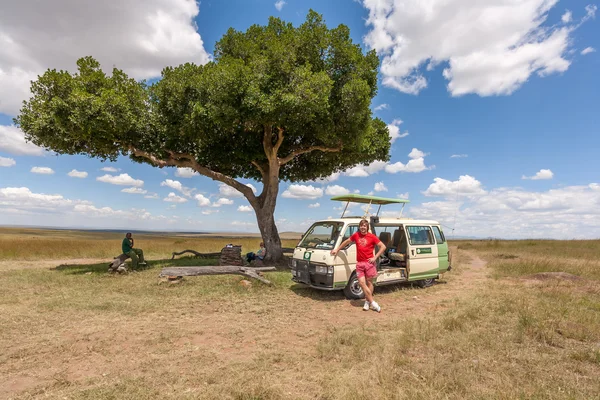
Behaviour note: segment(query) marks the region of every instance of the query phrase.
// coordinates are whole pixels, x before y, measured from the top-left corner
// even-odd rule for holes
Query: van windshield
[[[308,229],[298,246],[306,248],[329,249],[329,250],[333,249],[343,226],[343,222],[317,222]]]

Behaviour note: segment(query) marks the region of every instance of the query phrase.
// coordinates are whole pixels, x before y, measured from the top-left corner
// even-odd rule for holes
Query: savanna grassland
[[[18,232],[3,230],[0,234],[0,398],[29,399],[476,399],[594,399],[600,397],[600,241],[452,241],[453,269],[431,288],[421,289],[407,285],[376,288],[376,296],[383,309],[382,314],[361,311],[362,301],[348,302],[340,292],[317,292],[293,284],[289,271],[266,273],[272,287],[255,281],[250,288],[241,285],[238,275],[190,277],[177,284],[163,284],[157,277],[162,265],[212,265],[216,261],[184,257],[171,261],[171,252],[189,248],[202,252],[218,251],[227,243],[243,244],[245,252],[256,248],[260,238],[175,237],[167,235],[133,235],[150,259],[148,268],[126,275],[107,275],[106,264],[118,252],[121,234],[30,230]],[[286,248],[295,245],[296,240],[284,241]]]

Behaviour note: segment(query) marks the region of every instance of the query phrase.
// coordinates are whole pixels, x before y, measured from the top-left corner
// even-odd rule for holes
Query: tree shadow
[[[188,266],[203,266],[218,265],[218,259],[211,259],[191,257],[183,257],[183,258],[171,260],[172,259],[146,260],[146,266],[138,266],[134,271],[140,272],[145,270],[169,267]],[[104,274],[108,273],[108,268],[111,262],[109,261],[103,263],[83,264],[62,264],[50,269],[70,275],[93,274]],[[131,272],[131,265],[129,260],[126,264],[128,271]]]

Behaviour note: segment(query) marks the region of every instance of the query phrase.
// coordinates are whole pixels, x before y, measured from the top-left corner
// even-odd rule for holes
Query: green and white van
[[[378,236],[387,248],[377,264],[378,275],[374,281],[375,285],[385,285],[406,282],[413,282],[423,287],[429,286],[444,273],[451,269],[451,255],[441,226],[437,221],[403,218],[400,211],[399,218],[378,217],[382,205],[402,203],[403,207],[409,200],[360,195],[334,196],[331,200],[346,201],[346,207],[340,218],[323,220],[314,223],[306,232],[294,250],[290,265],[293,281],[321,290],[343,290],[347,298],[352,299],[364,298],[364,294],[358,282],[355,271],[356,261],[356,245],[350,244],[346,249],[341,249],[335,257],[329,253],[359,229],[359,221],[364,218],[370,221],[370,232]],[[349,203],[367,203],[367,217],[345,216]],[[380,206],[375,215],[368,215],[368,208],[374,205]]]

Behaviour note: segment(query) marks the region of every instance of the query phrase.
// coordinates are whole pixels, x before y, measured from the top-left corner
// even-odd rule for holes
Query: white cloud
[[[310,182],[313,182],[321,184],[325,184],[330,183],[334,181],[338,180],[341,175],[342,174],[335,172],[337,173],[332,173],[332,174],[324,178],[317,179]]]
[[[318,203],[309,204],[308,207],[311,208],[318,208],[320,207],[320,203],[316,202]]]
[[[333,185],[331,186],[327,186],[325,193],[326,195],[335,196],[345,195],[350,193],[350,190],[338,185]]]
[[[248,206],[239,206],[238,209],[238,211],[243,212],[251,212],[253,211],[252,207]]]
[[[80,178],[86,178],[88,175],[88,173],[84,171],[79,171],[75,169],[72,169],[67,175],[71,177]]]
[[[397,197],[401,199],[408,199],[409,197],[409,192],[404,192],[406,193],[401,193],[397,194]]]
[[[231,205],[235,202],[234,201],[226,198],[219,198],[217,201],[212,204],[212,207],[219,207],[223,205]]]
[[[383,192],[388,191],[388,188],[385,186],[384,182],[376,182],[374,186],[374,191],[377,192]]]
[[[191,178],[191,177],[199,175],[199,173],[190,168],[177,168],[175,174],[176,177],[187,178]]]
[[[151,199],[159,199],[159,197],[157,193],[150,193],[146,195],[145,194],[144,198]]]
[[[482,186],[481,182],[474,178],[468,175],[461,175],[457,181],[450,181],[440,178],[434,178],[434,182],[422,193],[426,196],[448,196],[452,198],[459,196],[464,196],[481,195],[486,193]]]
[[[200,207],[203,207],[211,205],[210,204],[210,200],[201,194],[196,194],[194,197],[194,199],[196,199],[198,203],[196,204]]]
[[[356,166],[345,171],[345,175],[352,177],[366,177],[382,170],[386,167],[387,163],[383,161],[374,161],[374,162],[366,166],[362,164]]]
[[[592,53],[596,51],[593,47],[586,47],[585,49],[581,51],[581,55],[586,55]]]
[[[448,89],[453,96],[458,96],[473,93],[483,96],[512,94],[535,73],[542,77],[566,71],[571,63],[566,57],[573,34],[579,24],[557,25],[545,24],[550,11],[559,0],[525,0],[517,1],[495,0],[449,0],[436,2],[417,0],[363,0],[363,4],[369,11],[367,24],[371,29],[365,37],[365,43],[376,50],[382,57],[381,71],[383,85],[406,93],[417,94],[428,85],[424,70],[430,71],[442,63],[448,63],[448,67],[443,70],[443,75],[448,81]],[[588,16],[595,10],[587,7]]]
[[[108,174],[96,178],[97,181],[103,182],[115,185],[140,187],[143,186],[144,182],[143,180],[134,179],[126,173],[117,176],[113,176]]]
[[[572,16],[572,12],[568,10],[566,10],[566,12],[562,15],[561,20],[562,22],[566,24],[572,22],[573,18]]]
[[[469,156],[466,154],[454,154],[449,158],[466,158]]]
[[[30,172],[38,174],[44,174],[48,175],[50,174],[54,174],[55,172],[54,170],[48,167],[32,167],[30,171]]]
[[[132,194],[147,194],[147,190],[136,187],[132,187],[128,188],[125,188],[120,191],[122,192]],[[148,198],[154,198],[151,196],[144,196]]]
[[[44,211],[53,212],[70,209],[76,204],[83,203],[87,203],[80,201],[67,199],[58,194],[52,194],[34,193],[27,187],[8,187],[4,188],[0,188],[0,207],[9,207],[20,210],[35,211]]]
[[[170,192],[167,197],[162,200],[166,202],[180,203],[184,203],[188,201],[186,198],[178,196],[174,192]]]
[[[249,222],[243,221],[236,221],[238,220],[230,222],[232,223],[229,224],[233,226],[246,227],[255,227],[256,225],[256,223]]]
[[[403,133],[400,132],[400,125],[403,121],[398,119],[394,119],[392,123],[387,126],[388,127],[391,143],[393,143],[399,138],[403,138],[409,135],[408,131],[407,131]]]
[[[534,176],[528,177],[524,175],[523,174],[522,179],[527,180],[547,180],[552,179],[554,174],[551,170],[547,169],[541,169],[541,170],[537,172]]]
[[[274,3],[275,7],[278,11],[281,11],[284,5],[287,4],[284,0],[278,0],[278,1]]]
[[[306,185],[292,184],[282,193],[282,197],[287,198],[298,199],[313,200],[323,196],[323,189],[319,188],[316,188],[311,185]]]
[[[25,142],[24,134],[20,129],[14,126],[4,126],[0,125],[0,151],[16,155],[41,156],[46,152],[41,148],[29,142]],[[2,77],[1,58],[2,51],[0,45],[0,87],[3,88],[0,95],[0,106],[2,100],[3,94],[7,89],[2,84]],[[0,44],[2,39],[2,33],[0,30]]]
[[[15,160],[11,158],[7,158],[3,157],[0,156],[0,167],[10,167],[16,165],[16,161]]]
[[[382,110],[389,109],[389,105],[384,103],[379,105],[374,108],[374,111],[378,111]]]
[[[205,209],[200,212],[204,215],[209,215],[213,214],[218,213],[221,211],[217,209]]]
[[[114,173],[119,171],[121,169],[118,169],[114,167],[104,167],[100,169],[102,170],[100,171],[110,172]]]
[[[425,163],[424,158],[427,154],[414,147],[408,156],[411,159],[405,164],[401,162],[398,162],[391,164],[385,166],[385,171],[394,174],[399,172],[414,173],[418,173],[427,170],[433,169],[435,166],[426,166]]]
[[[244,195],[236,189],[230,186],[223,183],[222,183],[220,184],[219,185],[219,194],[226,197],[242,198]],[[247,187],[251,188],[254,194],[258,193],[257,192],[257,189],[251,184],[246,184]]]
[[[166,186],[176,190],[188,197],[192,197],[192,192],[196,189],[187,188],[189,187],[184,187],[179,181],[168,179],[164,180],[166,181],[161,182],[160,186]]]
[[[29,97],[29,82],[48,68],[75,70],[75,59],[92,53],[108,72],[115,66],[122,69],[137,79],[157,77],[164,65],[175,65],[186,62],[205,63],[211,58],[204,49],[202,40],[196,29],[194,20],[199,12],[199,3],[194,0],[130,0],[125,2],[111,3],[83,0],[74,2],[69,0],[57,0],[50,2],[39,2],[33,9],[28,2],[11,2],[0,15],[0,85],[3,89],[0,93],[0,112],[16,116],[23,100]]]

